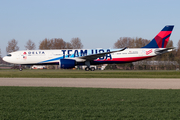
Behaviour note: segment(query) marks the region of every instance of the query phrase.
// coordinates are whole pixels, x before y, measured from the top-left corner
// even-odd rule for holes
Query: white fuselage
[[[82,56],[86,56],[105,52],[115,51],[118,49],[60,49],[58,50],[26,50],[18,51],[10,53],[2,59],[4,60],[4,61],[15,64],[54,64],[52,63],[58,64],[60,59],[72,59],[76,61],[78,63],[87,61],[85,59],[81,59]],[[158,50],[162,50],[166,48],[151,48],[153,49],[147,48],[134,48],[132,49],[125,49],[124,51],[111,53],[112,54],[107,54],[103,57],[98,58],[93,60],[94,63],[100,63],[98,64],[105,63],[123,63],[136,61],[148,58],[153,57],[157,55],[155,51],[158,49]]]

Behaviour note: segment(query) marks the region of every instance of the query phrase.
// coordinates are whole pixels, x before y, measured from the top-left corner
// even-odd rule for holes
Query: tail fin
[[[155,37],[150,43],[143,47],[141,48],[166,48],[166,46],[168,42],[174,26],[172,25],[167,25],[169,26],[165,26]]]

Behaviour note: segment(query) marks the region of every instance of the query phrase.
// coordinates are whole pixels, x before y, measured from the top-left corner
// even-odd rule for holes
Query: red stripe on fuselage
[[[111,59],[107,59],[107,60],[106,59],[102,60],[98,59],[93,61],[110,61],[111,61],[117,62],[115,61],[119,62],[123,61],[121,62],[132,62],[145,59],[150,58],[155,56],[145,56],[143,57],[132,57],[118,58],[112,58],[112,60]]]

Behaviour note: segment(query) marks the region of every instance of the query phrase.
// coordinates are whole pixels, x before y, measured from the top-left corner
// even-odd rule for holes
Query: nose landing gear
[[[24,70],[20,67],[19,70],[20,71]]]
[[[22,71],[23,70],[22,65],[19,65],[19,71]]]

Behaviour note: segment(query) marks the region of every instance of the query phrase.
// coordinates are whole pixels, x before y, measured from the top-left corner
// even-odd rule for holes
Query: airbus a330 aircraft
[[[60,68],[68,69],[69,68],[73,68],[78,65],[84,65],[88,66],[84,69],[87,71],[92,70],[90,71],[94,71],[96,69],[94,67],[90,68],[90,65],[104,64],[121,63],[125,63],[137,61],[153,57],[167,52],[172,51],[173,48],[166,48],[166,46],[169,40],[172,31],[174,26],[173,25],[169,25],[164,27],[150,43],[145,46],[141,48],[129,48],[129,49],[125,47],[125,48],[117,50],[118,49],[69,49],[49,50],[26,50],[13,52],[4,57],[3,60],[9,63],[25,65],[51,65],[56,64],[54,65],[59,65]]]

